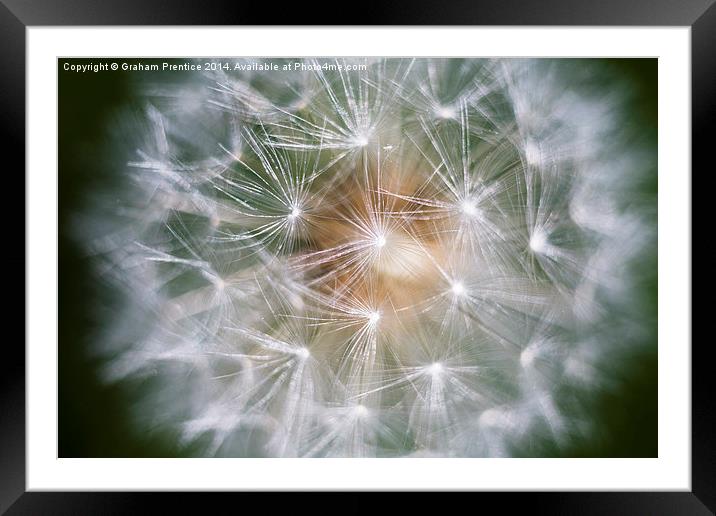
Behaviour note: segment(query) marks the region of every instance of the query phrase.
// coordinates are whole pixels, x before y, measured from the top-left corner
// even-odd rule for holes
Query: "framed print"
[[[599,7],[555,4],[537,11],[495,3],[428,14],[425,4],[403,14],[386,9],[383,28],[357,15],[350,26],[253,26],[232,6],[184,7],[165,14],[161,5],[109,4],[99,11],[72,1],[59,11],[40,2],[6,3],[3,58],[8,150],[26,169],[26,347],[8,355],[3,417],[5,470],[12,472],[1,506],[13,515],[54,510],[136,512],[137,495],[90,491],[481,491],[531,491],[521,497],[541,512],[592,510],[707,514],[714,508],[706,350],[691,339],[691,167],[705,160],[705,130],[714,108],[712,50],[716,9],[705,2]]]

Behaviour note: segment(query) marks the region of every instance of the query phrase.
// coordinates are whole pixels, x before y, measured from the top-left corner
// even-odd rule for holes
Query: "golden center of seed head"
[[[442,241],[436,237],[440,230],[439,224],[419,215],[423,207],[408,199],[415,195],[421,184],[419,173],[406,174],[397,167],[371,165],[367,174],[353,174],[331,192],[330,196],[316,212],[316,223],[312,227],[310,238],[317,252],[326,254],[327,258],[322,263],[320,275],[324,279],[322,288],[328,294],[343,293],[363,300],[370,305],[377,299],[397,309],[405,309],[432,295],[440,280],[438,264],[444,261],[447,253]]]

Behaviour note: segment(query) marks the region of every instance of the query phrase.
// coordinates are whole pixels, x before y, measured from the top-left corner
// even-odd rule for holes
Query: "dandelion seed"
[[[430,375],[434,377],[438,376],[442,373],[444,369],[441,363],[437,362],[434,363],[427,367],[427,369]]]
[[[465,200],[461,205],[461,209],[464,214],[468,216],[473,217],[478,214],[478,209],[473,201]]]
[[[451,287],[451,289],[452,293],[456,296],[460,296],[464,295],[466,291],[463,283],[458,281],[459,282],[454,282]]]
[[[536,253],[539,254],[545,253],[548,248],[548,242],[546,234],[540,230],[535,230],[530,239],[529,244],[531,250]]]
[[[301,216],[302,212],[298,207],[294,206],[288,216],[289,219],[295,219]]]
[[[535,357],[535,349],[531,348],[527,348],[521,352],[520,357],[520,363],[522,367],[527,368],[531,366],[534,361]]]
[[[354,140],[353,140],[356,146],[360,147],[364,147],[369,144],[369,139],[367,136],[363,135],[358,135],[360,136],[356,136]]]
[[[353,413],[357,419],[363,419],[368,416],[369,412],[369,411],[365,406],[361,405],[357,405],[353,410]]]
[[[441,106],[437,108],[436,113],[439,118],[446,119],[450,119],[455,118],[456,114],[456,110],[451,106]]]
[[[530,165],[537,165],[541,164],[541,155],[540,148],[532,141],[526,142],[524,147],[525,157],[527,161]]]

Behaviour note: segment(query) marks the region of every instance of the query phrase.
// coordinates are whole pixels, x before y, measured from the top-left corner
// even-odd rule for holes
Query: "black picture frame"
[[[572,26],[607,25],[630,26],[691,26],[692,43],[692,169],[706,169],[711,143],[708,132],[716,118],[716,6],[713,0],[499,0],[460,0],[449,4],[400,0],[382,4],[367,5],[340,20],[349,25],[531,25]],[[299,3],[278,9],[270,4],[230,1],[103,0],[0,0],[0,127],[6,178],[21,181],[25,192],[24,175],[19,172],[25,168],[25,29],[32,26],[133,25],[281,25],[285,23],[316,24],[314,11]],[[552,514],[708,514],[716,511],[716,454],[710,415],[714,411],[713,376],[708,358],[710,342],[702,340],[692,344],[692,492],[677,492],[476,494],[509,512],[526,503],[532,512]],[[0,469],[3,479],[0,483],[0,513],[12,515],[29,514],[140,514],[152,503],[161,504],[163,512],[186,512],[200,506],[204,513],[210,506],[205,493],[197,506],[196,496],[172,493],[25,493],[25,353],[19,339],[7,339],[0,362]],[[2,259],[14,271],[25,269],[25,246],[22,250]],[[18,243],[25,240],[25,227],[13,222],[4,229],[18,234],[6,236]],[[403,511],[423,504],[422,495],[400,503]],[[234,493],[213,497],[231,505],[236,496],[263,496]],[[342,500],[342,507],[369,507],[371,502]],[[19,302],[8,306],[12,310],[21,310]],[[8,321],[19,319],[22,315],[9,314]],[[9,279],[20,282],[19,273]],[[329,503],[322,497],[320,505]]]

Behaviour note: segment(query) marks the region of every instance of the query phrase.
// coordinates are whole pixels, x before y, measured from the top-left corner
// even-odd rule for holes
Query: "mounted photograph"
[[[59,229],[58,457],[444,457],[657,457],[657,58],[319,58],[100,58],[58,58],[58,175]]]

